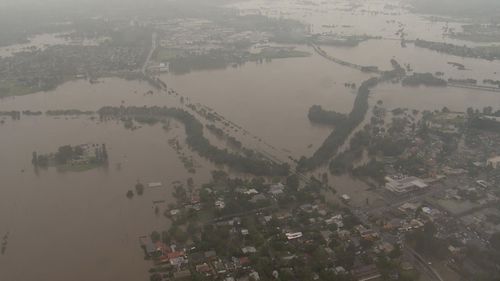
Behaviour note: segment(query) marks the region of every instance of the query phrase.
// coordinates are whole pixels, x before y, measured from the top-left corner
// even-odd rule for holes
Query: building
[[[491,167],[495,169],[499,167],[500,161],[500,156],[496,156],[496,157],[491,158],[487,160],[486,165]]]
[[[279,183],[277,184],[271,185],[269,192],[273,195],[275,196],[283,194],[285,186],[283,184]]]
[[[343,194],[341,197],[344,202],[349,202],[351,200],[350,196],[346,195],[348,194]]]
[[[300,238],[303,236],[302,232],[298,232],[294,233],[286,233],[286,236],[288,240],[292,240]]]
[[[401,194],[419,190],[427,187],[429,186],[420,179],[416,177],[407,177],[400,179],[395,179],[390,177],[386,177],[386,183],[385,188],[395,193]]]

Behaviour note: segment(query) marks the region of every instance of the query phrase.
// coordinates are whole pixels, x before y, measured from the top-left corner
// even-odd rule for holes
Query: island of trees
[[[419,86],[423,85],[428,86],[438,86],[442,87],[447,85],[446,81],[440,78],[436,77],[431,73],[413,73],[413,75],[405,77],[402,81],[402,85],[405,86]]]
[[[309,120],[314,123],[329,125],[335,125],[345,121],[348,117],[344,114],[333,111],[324,110],[321,106],[322,105],[314,105],[309,109],[308,116]]]
[[[59,147],[55,153],[45,154],[38,154],[37,152],[33,152],[32,159],[32,164],[36,167],[45,167],[53,166],[61,169],[70,170],[86,170],[105,165],[108,161],[108,154],[106,144],[84,144],[76,146],[66,145]]]
[[[309,158],[302,157],[299,161],[297,168],[299,171],[310,170],[324,164],[336,154],[340,146],[344,144],[353,131],[362,123],[369,108],[368,98],[370,94],[370,90],[379,83],[385,81],[398,80],[405,76],[406,72],[404,69],[396,60],[392,59],[391,62],[393,70],[383,72],[380,77],[373,77],[363,82],[358,89],[358,91],[352,111],[347,116],[345,120],[336,125],[335,129],[326,139],[314,154]]]

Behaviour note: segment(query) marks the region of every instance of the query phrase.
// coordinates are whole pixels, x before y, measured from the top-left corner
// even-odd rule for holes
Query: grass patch
[[[17,96],[30,94],[38,91],[40,89],[30,87],[28,86],[21,85],[21,84],[13,80],[2,80],[4,81],[0,81],[0,97]]]

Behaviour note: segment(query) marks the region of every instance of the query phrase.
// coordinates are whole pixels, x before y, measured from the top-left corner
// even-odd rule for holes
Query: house
[[[416,204],[411,203],[407,202],[408,203],[405,203],[398,208],[401,211],[405,213],[407,212],[410,213],[415,213],[419,206]]]
[[[249,189],[249,190],[242,192],[247,195],[252,195],[259,194],[259,192],[255,189]]]
[[[182,257],[178,257],[170,259],[170,264],[177,267],[181,267],[183,264],[187,264],[188,262],[188,260],[184,258],[186,257],[180,256]]]
[[[213,275],[212,274],[212,270],[210,266],[206,263],[204,263],[196,266],[196,270],[197,272],[205,274],[207,276]]]
[[[225,207],[225,202],[221,200],[217,200],[215,203],[215,205],[217,208],[218,209],[224,209]]]
[[[325,222],[327,225],[336,224],[339,228],[343,227],[343,218],[341,214],[337,214],[339,215],[332,216],[331,218],[325,220]]]
[[[286,236],[288,240],[294,240],[302,237],[303,236],[302,232],[297,232],[293,233],[286,233]]]
[[[223,262],[219,261],[215,261],[213,264],[215,271],[219,274],[224,274],[228,271],[227,270]]]
[[[420,179],[416,177],[407,177],[400,179],[396,179],[388,176],[388,177],[384,178],[386,179],[386,183],[385,188],[392,192],[400,194],[406,193],[426,188],[429,186]]]
[[[275,196],[277,196],[281,194],[283,194],[285,186],[283,184],[279,183],[277,184],[271,185],[269,192],[271,194]]]
[[[493,157],[487,160],[486,165],[487,166],[491,167],[495,169],[499,167],[500,160],[500,156],[495,156],[497,157]]]
[[[346,195],[348,194],[343,194],[341,197],[342,200],[347,203],[348,202],[351,200],[350,196]]]
[[[259,272],[253,271],[249,274],[250,279],[255,281],[259,281],[260,279],[260,277],[258,273]]]
[[[391,220],[384,224],[384,229],[387,230],[392,230],[399,229],[402,225],[402,220],[397,218],[396,218],[391,219]]]
[[[256,248],[252,246],[249,246],[242,248],[242,252],[245,254],[250,253],[250,254],[255,253],[257,252]]]
[[[185,253],[181,251],[174,251],[176,252],[167,253],[167,255],[166,255],[169,260],[181,257],[184,257],[185,255]]]

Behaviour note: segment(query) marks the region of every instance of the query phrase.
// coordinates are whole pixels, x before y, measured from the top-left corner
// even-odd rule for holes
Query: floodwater
[[[500,92],[496,92],[480,91],[468,89],[447,87],[448,88],[430,87],[402,87],[399,85],[385,83],[379,85],[372,92],[370,99],[370,104],[374,105],[378,100],[382,100],[385,108],[390,109],[401,108],[405,108],[421,110],[440,110],[445,106],[454,111],[465,112],[468,107],[472,107],[477,109],[481,109],[490,105],[495,109],[500,109]]]
[[[422,73],[428,72],[433,73],[438,71],[444,73],[443,79],[453,78],[456,79],[463,79],[472,78],[477,80],[481,83],[485,79],[489,79],[498,80],[500,69],[500,60],[492,61],[482,59],[466,58],[445,54],[422,48],[417,47],[413,44],[407,44],[407,48],[402,48],[399,41],[391,40],[369,40],[359,44],[358,46],[350,48],[324,46],[321,48],[328,53],[340,59],[345,60],[362,65],[375,65],[382,69],[387,70],[391,69],[390,59],[394,59],[404,66],[409,64],[413,72]],[[466,70],[459,70],[448,62],[460,63],[465,66]]]
[[[261,0],[250,0],[232,4],[228,6],[238,9],[242,15],[257,14],[277,18],[285,18],[297,20],[309,25],[311,33],[346,35],[359,35],[380,36],[384,38],[399,39],[398,31],[404,31],[406,39],[412,40],[417,38],[435,41],[444,41],[455,44],[484,45],[446,37],[442,34],[447,30],[452,29],[458,32],[462,30],[462,22],[456,19],[416,14],[411,13],[408,6],[403,1],[397,0],[382,1],[378,0],[358,1],[343,0],[325,1],[321,0],[299,1],[279,0],[275,1]]]
[[[2,195],[0,199],[0,236],[10,232],[6,254],[0,257],[0,280],[27,280],[32,279],[55,280],[146,280],[150,263],[144,260],[136,237],[158,230],[166,229],[168,222],[163,216],[156,217],[153,211],[153,200],[171,200],[171,182],[177,180],[184,182],[192,176],[197,184],[205,183],[215,166],[193,154],[200,166],[195,175],[188,174],[174,151],[166,143],[170,137],[184,138],[183,126],[174,122],[171,130],[167,133],[159,126],[146,126],[134,131],[126,130],[122,124],[114,121],[100,123],[98,119],[65,117],[23,116],[20,121],[13,121],[8,117],[1,117],[6,122],[0,126],[0,155],[3,164],[0,172]],[[327,108],[348,112],[354,99],[355,91],[343,87],[344,82],[361,82],[367,76],[340,67],[315,55],[309,58],[278,60],[264,64],[249,63],[237,69],[197,72],[182,76],[168,76],[164,81],[191,102],[205,103],[255,136],[262,136],[262,141],[253,140],[257,146],[265,146],[264,142],[269,141],[279,153],[284,148],[312,153],[315,148],[306,148],[309,143],[320,144],[332,128],[314,126],[307,120],[307,109],[314,104],[322,104]],[[156,91],[151,94],[146,93],[151,89],[146,83],[110,78],[94,85],[82,80],[71,81],[52,91],[17,97],[11,97],[0,100],[0,110],[32,110],[67,109],[96,110],[105,105],[180,106],[179,97]],[[54,152],[60,145],[90,143],[107,143],[110,156],[109,167],[83,172],[59,172],[53,169],[35,171],[30,163],[33,150],[41,153]],[[127,199],[125,194],[138,180],[145,183],[160,181],[164,183],[164,189],[146,191],[144,196]]]
[[[6,253],[0,256],[0,280],[103,280],[147,280],[150,262],[144,261],[137,237],[169,226],[164,216],[155,216],[153,200],[171,201],[171,183],[193,177],[196,184],[204,183],[215,166],[185,149],[201,166],[194,175],[187,173],[175,151],[167,145],[167,139],[175,137],[184,138],[183,126],[173,121],[171,131],[166,132],[160,125],[150,126],[146,125],[135,131],[126,130],[122,124],[112,121],[101,123],[88,117],[24,117],[18,122],[4,116],[5,124],[0,124],[0,191],[0,236],[10,233]],[[314,53],[312,49],[305,47],[313,55],[307,58],[280,59],[261,64],[249,63],[237,68],[195,72],[180,76],[168,74],[161,75],[162,80],[192,103],[199,103],[210,108],[242,128],[230,131],[245,145],[277,155],[281,158],[311,155],[333,128],[312,125],[307,118],[307,111],[313,104],[320,104],[326,109],[346,113],[351,111],[356,91],[344,87],[344,83],[360,83],[371,76],[336,64]],[[120,106],[182,106],[179,97],[156,91],[146,94],[151,89],[146,83],[109,77],[96,85],[80,80],[70,81],[53,91],[0,100],[0,110],[33,110],[66,109],[96,110],[105,105]],[[395,15],[371,13],[340,6],[325,12],[324,7],[307,7],[297,4],[287,6],[281,1],[256,1],[237,4],[244,10],[285,17],[300,17],[312,25],[322,33],[329,29],[321,26],[346,22],[339,32],[359,34],[370,33],[390,38],[399,27],[399,17],[406,19],[404,25],[414,27],[408,34],[427,34],[429,40],[441,37],[444,23],[418,24],[424,19],[420,16],[406,15],[396,7]],[[390,69],[389,59],[394,58],[403,64],[410,64],[416,72],[444,72],[446,78],[495,78],[500,63],[473,59],[464,59],[417,48],[411,45],[404,49],[395,40],[369,40],[353,48],[323,47],[330,55],[362,65],[376,65],[384,69]],[[370,99],[371,105],[380,98],[388,109],[399,107],[424,110],[441,109],[444,105],[453,110],[463,110],[470,106],[478,108],[489,105],[500,109],[500,93],[454,88],[405,88],[398,84],[383,83],[375,88]],[[31,164],[32,152],[47,153],[67,144],[88,143],[107,143],[110,159],[109,167],[82,172],[59,172],[53,169],[35,171]],[[374,204],[382,204],[381,199],[364,184],[345,177],[330,177],[330,183],[342,194],[349,194],[356,205],[363,205],[367,198]],[[164,187],[157,189],[147,189],[142,197],[126,198],[125,194],[138,180],[144,183],[163,181]],[[468,70],[460,71],[449,65],[450,61],[464,64]],[[361,13],[367,14],[363,21],[351,21],[357,27],[348,27],[351,18],[359,20]],[[210,141],[221,147],[215,137],[209,135]],[[286,7],[278,13],[274,6]],[[271,8],[261,10],[260,5]]]
[[[122,124],[114,121],[100,123],[87,117],[76,118],[24,117],[19,121],[12,121],[7,117],[5,124],[0,125],[0,157],[3,163],[0,172],[1,183],[0,210],[0,235],[10,234],[5,255],[0,255],[0,280],[147,280],[150,262],[144,261],[138,241],[139,236],[148,234],[154,230],[165,230],[169,222],[161,215],[156,217],[152,200],[165,200],[171,202],[171,182],[176,180],[184,182],[191,176],[197,184],[206,182],[213,167],[210,163],[193,155],[202,168],[198,169],[196,174],[188,174],[179,160],[176,153],[167,143],[167,139],[178,136],[181,140],[185,137],[183,126],[172,121],[171,130],[167,133],[159,126],[145,126],[134,131],[126,130]],[[120,105],[120,95],[127,96],[126,92],[120,92],[120,84],[125,89],[136,83],[112,79],[106,83],[90,86],[84,81],[71,82],[50,93],[43,93],[1,101],[2,108],[24,108],[28,109],[69,108],[96,109],[100,96],[105,104]],[[62,144],[107,143],[110,160],[109,167],[82,172],[59,172],[53,168],[35,171],[31,163],[31,154],[34,150],[40,153],[54,152]],[[144,183],[161,181],[165,186],[155,189],[146,189],[144,195],[127,199],[124,193],[133,188],[138,180]],[[166,209],[166,203],[160,206],[160,214]],[[143,98],[142,94],[128,94],[139,98]],[[108,89],[115,86],[114,96]],[[145,85],[138,84],[137,88],[146,89]]]
[[[222,70],[202,71],[179,76],[168,74],[161,77],[169,86],[174,88],[181,94],[190,98],[191,102],[199,102],[211,108],[273,146],[291,152],[292,156],[297,157],[311,155],[331,131],[331,128],[311,124],[306,116],[310,107],[315,104],[320,104],[326,109],[346,113],[350,112],[354,101],[356,90],[345,88],[344,83],[354,83],[359,84],[371,76],[335,64],[314,53],[311,57],[305,58],[279,59],[263,64],[248,63],[241,67]],[[307,50],[312,53],[312,49]]]

